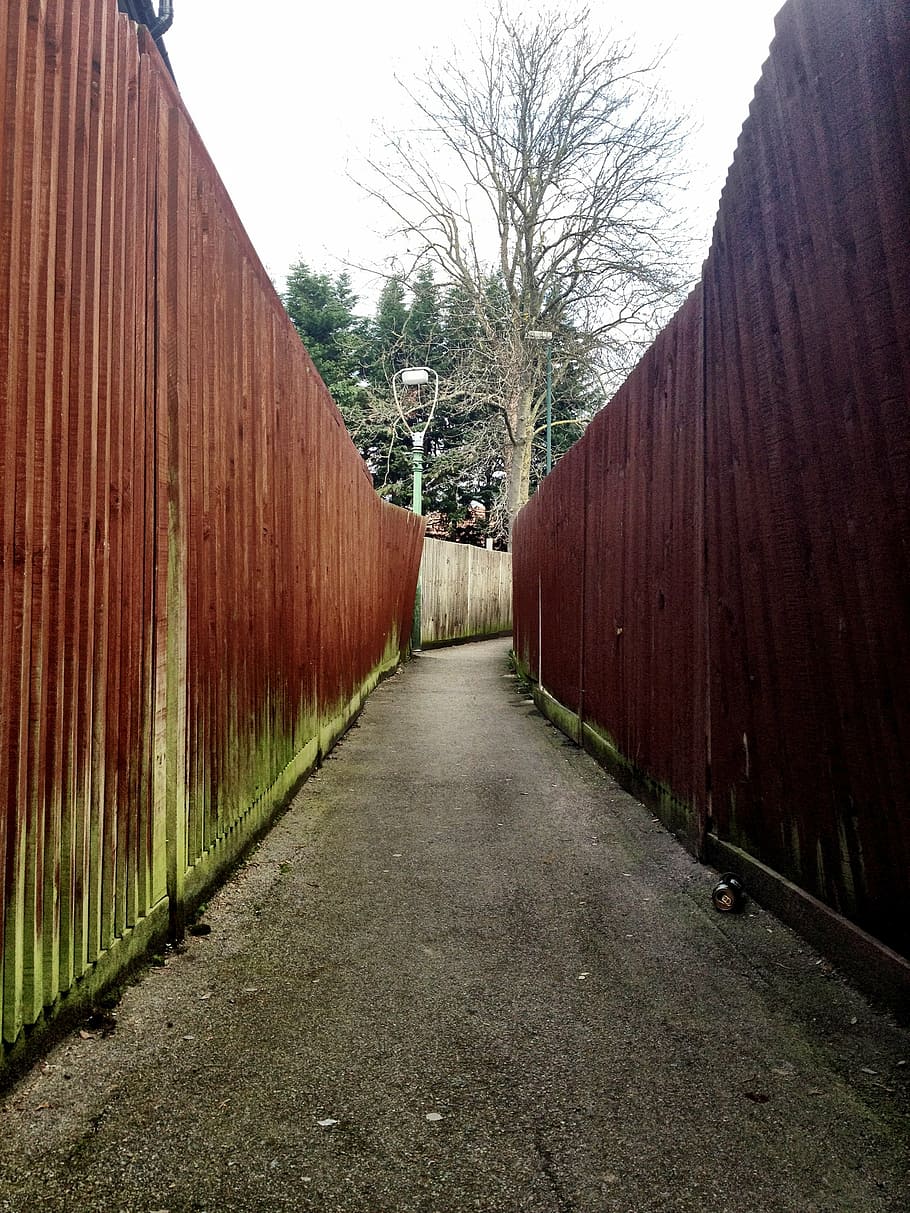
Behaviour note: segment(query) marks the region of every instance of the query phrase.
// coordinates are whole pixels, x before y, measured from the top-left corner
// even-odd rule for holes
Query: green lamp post
[[[403,368],[392,376],[392,387],[397,411],[412,439],[413,484],[412,489],[412,513],[422,515],[422,480],[425,436],[433,416],[439,395],[439,376],[433,369],[424,366]],[[412,651],[419,651],[421,644],[421,585],[418,577],[412,631]],[[426,397],[421,395],[421,388],[428,387],[432,378],[432,395],[427,410]],[[404,389],[414,389],[410,393]]]

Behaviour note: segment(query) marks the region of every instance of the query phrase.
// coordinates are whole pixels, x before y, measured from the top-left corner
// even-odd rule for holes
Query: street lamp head
[[[396,372],[390,380],[397,411],[408,433],[413,435],[418,431],[425,433],[432,421],[439,394],[439,375],[433,368],[423,367],[408,367]],[[422,394],[419,389],[432,383],[432,392]],[[408,393],[399,393],[399,382],[402,388],[414,388],[418,390]],[[409,399],[413,402],[406,407],[404,402]],[[430,398],[428,409],[426,398],[429,394]],[[423,422],[418,424],[418,418]]]
[[[528,340],[537,341],[548,341],[552,340],[553,335],[552,331],[536,330],[528,330],[526,336]]]
[[[400,373],[402,384],[406,386],[415,386],[425,384],[429,382],[429,369],[425,367],[412,367],[403,369]]]

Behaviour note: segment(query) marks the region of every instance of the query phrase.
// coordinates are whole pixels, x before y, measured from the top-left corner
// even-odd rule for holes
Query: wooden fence
[[[409,513],[381,503],[332,403],[255,254],[153,45],[109,0],[5,0],[0,33],[0,560],[0,1013],[4,1046],[23,1040],[25,1029],[108,979],[170,927],[247,844],[356,711],[362,696],[408,641],[423,525]]]
[[[427,647],[459,641],[510,634],[512,626],[511,596],[512,588],[511,554],[426,538],[421,563],[421,643]]]
[[[904,0],[790,0],[777,17],[777,32],[730,170],[701,283],[611,402],[517,520],[514,543],[517,653],[560,710],[564,727],[650,788],[669,822],[720,863],[747,869],[752,886],[785,890],[803,926],[822,903],[910,957],[910,649],[907,644],[910,583],[910,23]],[[810,896],[792,900],[793,884]]]

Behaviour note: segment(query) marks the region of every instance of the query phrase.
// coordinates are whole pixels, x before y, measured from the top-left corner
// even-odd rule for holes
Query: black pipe
[[[171,26],[173,22],[173,0],[160,0],[159,7],[158,19],[150,29],[150,33],[153,39],[157,39],[163,35]]]

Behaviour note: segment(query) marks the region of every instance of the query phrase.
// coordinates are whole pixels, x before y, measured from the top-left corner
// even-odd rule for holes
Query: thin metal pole
[[[412,436],[413,485],[412,494],[412,511],[417,515],[422,515],[422,477],[424,432],[414,432]],[[418,651],[421,647],[421,585],[419,575],[416,589],[411,641],[412,651]]]
[[[551,471],[552,463],[552,359],[551,355],[552,345],[548,341],[547,348],[546,394],[546,469],[547,475]]]
[[[413,449],[412,453],[413,471],[412,512],[418,515],[422,515],[422,477],[424,432],[415,432],[412,436]]]

